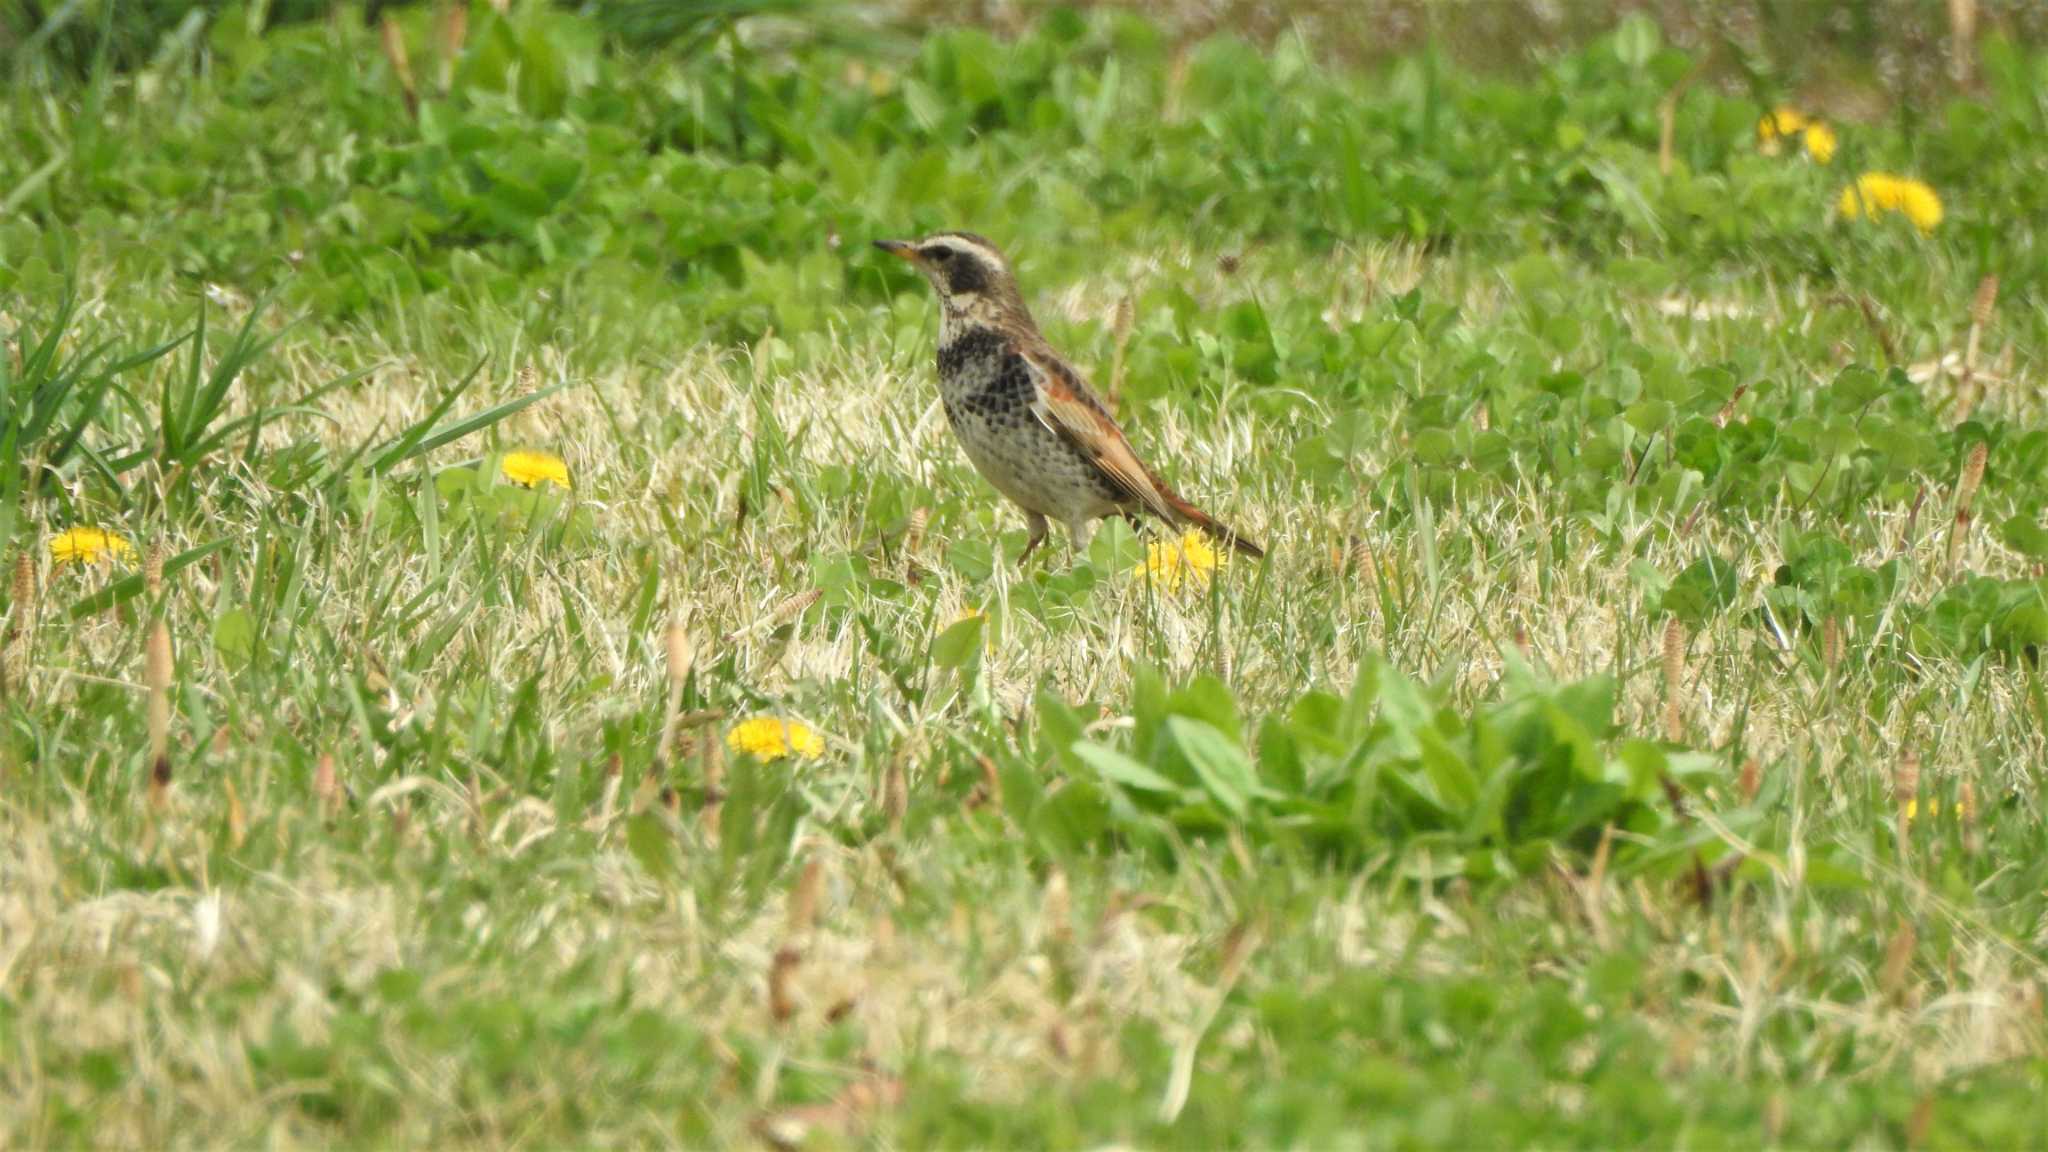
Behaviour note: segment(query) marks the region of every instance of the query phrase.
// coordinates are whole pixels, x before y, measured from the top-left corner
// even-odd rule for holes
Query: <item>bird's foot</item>
[[[1047,521],[1043,516],[1034,513],[1029,515],[1028,523],[1029,535],[1026,547],[1020,555],[1017,562],[1019,572],[1025,569],[1030,558],[1046,538],[1048,527]]]

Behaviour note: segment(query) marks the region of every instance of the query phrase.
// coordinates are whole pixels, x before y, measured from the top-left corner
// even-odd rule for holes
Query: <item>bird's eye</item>
[[[944,264],[951,260],[953,253],[950,248],[940,247],[933,250],[930,257],[935,263]]]

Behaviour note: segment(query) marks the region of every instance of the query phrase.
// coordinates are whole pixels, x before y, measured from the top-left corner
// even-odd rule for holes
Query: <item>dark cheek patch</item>
[[[984,270],[979,262],[968,257],[956,255],[946,270],[948,287],[955,294],[966,294],[982,292],[986,287],[986,278]]]

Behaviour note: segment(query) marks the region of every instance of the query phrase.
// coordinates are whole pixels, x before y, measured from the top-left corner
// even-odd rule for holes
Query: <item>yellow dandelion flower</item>
[[[1824,123],[1815,122],[1808,125],[1803,131],[1803,139],[1806,152],[1816,162],[1823,165],[1829,164],[1837,150],[1838,142],[1836,135],[1832,128]]]
[[[1154,586],[1177,591],[1190,577],[1199,585],[1205,586],[1212,572],[1226,560],[1200,531],[1189,530],[1176,540],[1150,542],[1145,560],[1134,569],[1134,573],[1148,578]]]
[[[136,553],[134,545],[123,537],[96,527],[73,527],[51,538],[50,546],[53,563],[60,565],[71,563],[92,563],[115,559],[132,560]]]
[[[561,457],[539,451],[518,451],[507,454],[501,461],[500,471],[503,478],[514,484],[531,488],[545,483],[568,489],[571,485],[568,467]]]
[[[1920,813],[1920,803],[1917,797],[1908,797],[1901,807],[1902,814],[1908,822],[1914,821]],[[1930,798],[1927,805],[1927,815],[1932,819],[1941,817],[1943,809],[1940,798]],[[1972,812],[1970,805],[1959,801],[1952,809],[1952,814],[1967,818]]]
[[[1796,139],[1802,144],[1807,155],[1819,164],[1829,164],[1838,148],[1838,139],[1833,129],[1822,120],[1810,117],[1790,106],[1779,106],[1760,119],[1757,126],[1758,148],[1764,155],[1778,156],[1786,144]]]
[[[1767,114],[1759,120],[1757,127],[1759,150],[1768,155],[1778,155],[1782,140],[1801,133],[1808,125],[1807,119],[1795,109],[1788,106],[1780,106]]]
[[[1880,172],[1865,173],[1842,191],[1837,207],[1845,218],[1874,217],[1888,213],[1904,214],[1922,233],[1930,233],[1943,219],[1943,207],[1938,196],[1930,186],[1921,181]]]
[[[734,726],[727,735],[727,744],[734,752],[748,754],[764,761],[771,761],[791,755],[814,761],[822,756],[825,744],[816,731],[798,721],[759,715]]]

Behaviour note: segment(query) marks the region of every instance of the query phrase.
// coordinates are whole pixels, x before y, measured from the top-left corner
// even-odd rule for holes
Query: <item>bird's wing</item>
[[[1140,461],[1120,429],[1077,374],[1048,350],[1027,347],[1021,356],[1030,370],[1034,391],[1032,411],[1041,422],[1093,461],[1114,485],[1170,524],[1179,521],[1165,494],[1146,466]]]

